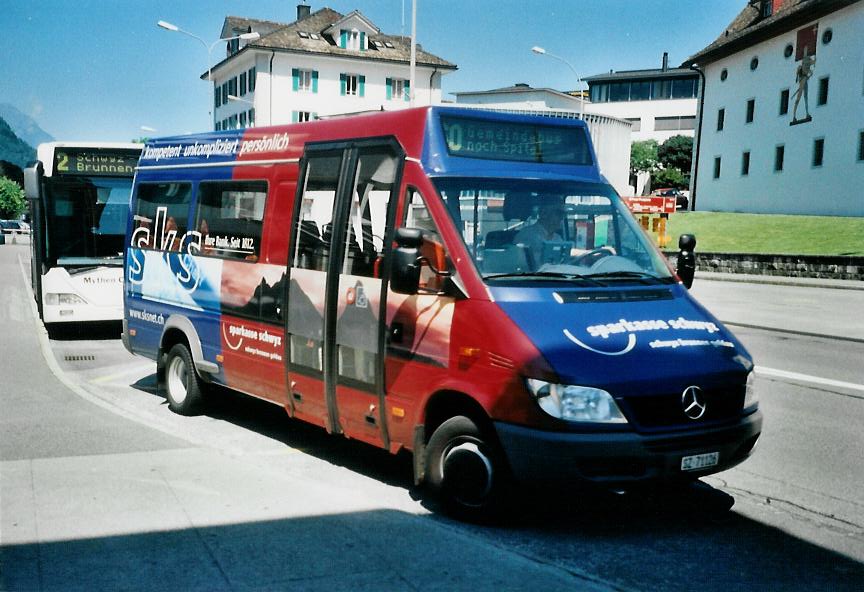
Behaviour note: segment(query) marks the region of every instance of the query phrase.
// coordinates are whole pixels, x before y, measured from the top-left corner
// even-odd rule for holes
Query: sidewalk
[[[856,281],[745,275],[698,272],[691,291],[699,302],[726,324],[762,328],[802,335],[818,336],[860,342],[864,342],[864,284]]]

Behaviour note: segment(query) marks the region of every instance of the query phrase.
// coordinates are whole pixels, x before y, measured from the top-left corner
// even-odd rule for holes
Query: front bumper
[[[757,410],[731,425],[659,434],[645,435],[632,432],[550,432],[499,422],[495,426],[501,444],[516,478],[525,482],[589,482],[611,486],[622,486],[657,480],[693,478],[725,470],[741,462],[750,455],[761,432],[762,414]],[[694,471],[681,471],[681,457],[718,451],[719,460],[717,465]]]

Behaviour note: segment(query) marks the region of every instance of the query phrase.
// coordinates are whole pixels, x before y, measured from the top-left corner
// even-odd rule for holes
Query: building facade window
[[[316,93],[318,92],[318,71],[314,70],[307,70],[294,68],[292,71],[292,88],[295,92]]]
[[[812,163],[813,167],[820,167],[823,165],[824,155],[824,138],[818,138],[814,140],[813,149],[813,156]]]
[[[240,128],[244,128],[247,127],[247,113],[242,111],[239,115],[239,124]]]
[[[292,122],[296,123],[301,122],[307,122],[313,120],[313,113],[308,111],[292,111]]]
[[[256,84],[256,67],[253,67],[248,70],[247,74],[247,78],[248,92],[254,92]]]
[[[244,96],[247,92],[247,72],[241,72],[239,79],[239,96]]]
[[[646,101],[676,99],[689,99],[698,97],[698,77],[687,77],[673,78],[649,78],[637,80],[591,83],[589,95],[592,102],[598,103],[607,102]]]
[[[746,151],[742,153],[742,157],[741,176],[748,176],[750,167],[750,151]]]
[[[819,87],[817,105],[823,105],[827,104],[828,99],[829,87],[829,78],[827,76],[819,79]]]
[[[631,122],[631,132],[637,132],[641,131],[641,118],[626,118],[626,120]]]
[[[655,131],[663,131],[690,130],[695,129],[696,116],[673,116],[669,117],[655,117]]]
[[[858,162],[864,162],[864,130],[859,131],[858,144],[858,153],[857,158]]]
[[[410,81],[404,79],[392,78],[386,78],[386,100],[404,101],[407,102],[410,100]]]
[[[717,156],[719,157],[715,157],[714,162],[713,178],[715,179],[719,179],[720,178],[721,168],[721,157]]]
[[[256,109],[252,108],[248,111],[248,126],[250,127],[254,127],[255,125],[255,110]]]
[[[774,172],[782,172],[784,165],[785,149],[785,145],[779,145],[775,147]]]
[[[755,99],[750,99],[747,101],[746,114],[746,120],[745,118],[746,123],[751,123],[754,121],[755,111]]]
[[[783,116],[788,114],[789,105],[790,93],[789,89],[783,89],[780,94],[779,111],[779,115]]]
[[[365,75],[349,74],[342,73],[344,74],[340,74],[340,95],[345,96],[354,96],[365,97]]]
[[[725,117],[725,108],[718,109],[717,124],[717,131],[721,131],[724,129]]]

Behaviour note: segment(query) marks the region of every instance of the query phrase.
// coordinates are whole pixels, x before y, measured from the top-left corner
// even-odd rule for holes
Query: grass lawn
[[[697,252],[721,252],[736,253],[864,256],[864,217],[838,217],[756,214],[713,212],[680,212],[670,215],[667,229],[670,239],[668,250],[677,249],[678,235],[685,233],[695,234],[697,240]]]

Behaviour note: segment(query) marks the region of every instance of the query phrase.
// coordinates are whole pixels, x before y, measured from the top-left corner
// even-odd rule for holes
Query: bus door
[[[291,385],[290,408],[297,417],[325,425],[328,430],[381,446],[387,445],[384,405],[383,354],[384,332],[383,259],[389,248],[386,231],[392,227],[402,154],[396,142],[376,141],[307,148],[301,175],[300,205],[294,228],[290,266],[287,324],[289,381]]]

